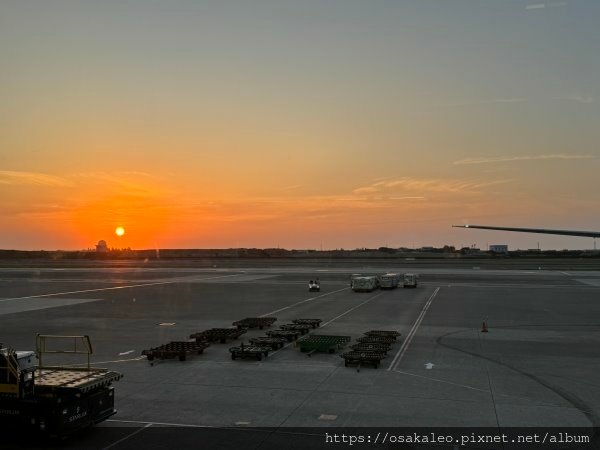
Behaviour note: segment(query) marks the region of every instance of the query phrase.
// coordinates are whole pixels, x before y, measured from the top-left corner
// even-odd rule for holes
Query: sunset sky
[[[600,4],[595,0],[541,1],[499,0],[422,0],[124,1],[0,0],[0,249],[85,250],[104,238],[112,248],[229,248],[233,247],[332,248],[423,246],[508,244],[510,248],[593,248],[593,239],[450,228],[454,224],[464,224],[600,230]],[[126,231],[120,238],[114,232],[119,225]]]

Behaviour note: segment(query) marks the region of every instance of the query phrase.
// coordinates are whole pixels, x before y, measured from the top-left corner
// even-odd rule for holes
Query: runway
[[[125,378],[115,384],[118,415],[64,446],[75,448],[134,448],[146,444],[153,429],[198,428],[228,431],[220,437],[238,448],[271,449],[263,438],[248,437],[259,429],[314,430],[367,428],[448,427],[502,429],[508,427],[599,427],[600,418],[600,312],[600,270],[499,269],[495,267],[394,266],[368,267],[362,262],[356,267],[309,266],[208,268],[204,267],[110,267],[90,268],[42,266],[0,269],[0,341],[20,350],[34,349],[36,334],[90,335],[94,347],[93,364],[122,372]],[[312,333],[350,336],[354,341],[370,329],[398,330],[402,335],[379,367],[346,367],[338,354],[316,353],[308,357],[291,343],[262,360],[231,360],[228,348],[265,332],[254,328],[233,343],[213,344],[202,353],[183,362],[173,359],[149,364],[140,352],[212,327],[229,327],[234,320],[268,315],[278,317],[273,327],[300,318],[321,318],[323,324]],[[420,273],[419,288],[354,293],[349,288],[350,273],[414,272]],[[308,293],[307,281],[319,276],[322,292]],[[484,320],[490,332],[480,332]]]

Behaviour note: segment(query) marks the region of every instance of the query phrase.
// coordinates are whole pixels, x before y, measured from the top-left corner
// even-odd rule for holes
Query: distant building
[[[108,249],[106,241],[102,240],[100,240],[96,246],[96,252],[108,252]]]
[[[489,251],[493,253],[504,254],[508,253],[508,245],[501,244],[503,245],[490,245],[489,247]]]

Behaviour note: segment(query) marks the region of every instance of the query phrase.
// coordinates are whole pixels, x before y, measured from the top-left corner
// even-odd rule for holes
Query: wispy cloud
[[[173,192],[159,188],[154,185],[155,178],[153,175],[143,172],[124,171],[120,172],[105,172],[100,171],[96,172],[84,172],[71,175],[74,179],[86,180],[93,183],[105,183],[116,186],[128,195],[142,197],[155,197],[165,195],[173,194]]]
[[[284,187],[281,188],[281,191],[288,191],[298,189],[304,186],[300,184],[295,184],[297,185],[293,185]]]
[[[402,197],[390,197],[390,200],[421,200],[427,198],[423,196],[404,196]]]
[[[557,154],[552,154],[548,155],[534,155],[512,156],[489,157],[467,158],[453,162],[454,165],[477,164],[484,164],[502,162],[524,161],[539,160],[549,160],[553,159],[566,160],[589,159],[597,158],[593,155],[579,155]]]
[[[556,97],[555,100],[560,100],[571,101],[581,103],[590,104],[594,102],[594,98],[590,96],[589,96],[570,95],[572,96],[568,96]]]
[[[525,6],[525,9],[531,11],[531,10],[549,8],[561,8],[568,5],[568,3],[566,2],[550,2],[548,3],[534,3]]]
[[[525,8],[527,10],[537,10],[547,8],[560,7],[564,7],[568,5],[568,2],[564,2],[559,2],[539,3],[526,5]]]
[[[70,187],[75,186],[73,182],[65,178],[47,174],[34,172],[16,171],[0,171],[0,184],[9,185],[28,185],[52,187]]]
[[[371,185],[357,188],[353,190],[353,194],[358,195],[390,194],[395,198],[423,198],[425,197],[415,195],[399,197],[393,194],[408,192],[421,193],[433,192],[440,193],[473,192],[488,186],[509,182],[511,180],[494,180],[490,181],[468,180],[419,179],[407,177],[399,179],[375,183]]]

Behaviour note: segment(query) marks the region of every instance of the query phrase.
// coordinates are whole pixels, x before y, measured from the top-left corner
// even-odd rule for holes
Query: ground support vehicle
[[[269,346],[272,350],[276,350],[284,346],[288,341],[288,340],[284,338],[274,337],[266,337],[257,337],[249,339],[250,344],[258,346]]]
[[[266,334],[270,337],[278,337],[285,338],[289,342],[296,340],[301,333],[300,331],[296,330],[287,330],[277,329],[279,330],[275,330],[267,331]]]
[[[351,352],[346,352],[340,355],[340,357],[344,358],[346,368],[350,365],[357,364],[359,367],[365,365],[372,365],[376,368],[378,367],[382,359],[386,358],[386,354],[382,352],[370,351],[349,351]]]
[[[351,339],[349,336],[329,335],[309,335],[298,339],[296,344],[300,349],[301,352],[307,352],[309,357],[313,352],[324,352],[333,353],[337,350],[339,350],[345,346]]]
[[[211,329],[196,333],[190,335],[190,339],[196,339],[197,342],[207,341],[208,342],[215,342],[226,343],[227,339],[234,340],[238,338],[248,330],[245,328],[213,328]]]
[[[178,357],[180,361],[185,361],[187,357],[193,354],[202,354],[204,349],[211,345],[210,343],[205,341],[173,341],[171,342],[157,347],[142,351],[142,355],[147,357],[148,361],[152,361],[155,359],[170,359]]]
[[[0,347],[0,428],[7,431],[26,430],[52,437],[61,437],[103,421],[115,414],[113,382],[123,378],[121,373],[90,367],[91,343],[88,336],[60,336],[38,335],[36,339],[36,351],[16,351],[11,348]],[[67,354],[74,355],[87,354],[87,364],[81,364],[85,367],[45,366],[43,362],[49,354]],[[50,341],[52,344],[69,342],[68,348],[47,347]]]
[[[353,291],[358,292],[371,292],[379,287],[379,279],[375,276],[362,276],[358,277],[353,277],[351,281],[351,287]]]
[[[379,276],[379,284],[381,289],[392,289],[397,288],[400,280],[400,275],[396,273],[387,273]]]
[[[309,292],[320,292],[320,283],[318,279],[316,280],[310,280],[308,285],[309,289]]]
[[[234,360],[237,358],[243,359],[250,358],[254,358],[261,361],[264,355],[265,359],[271,349],[269,346],[245,345],[242,342],[241,346],[235,347],[231,347],[229,350],[231,354],[231,359]]]
[[[418,275],[413,273],[405,273],[403,279],[403,287],[406,288],[416,288],[417,286]]]
[[[315,328],[319,327],[321,322],[322,322],[322,319],[296,319],[291,322],[296,323],[294,324],[310,325],[314,328]]]
[[[234,322],[231,324],[239,328],[258,328],[262,330],[265,327],[271,326],[277,319],[276,317],[250,317]]]

